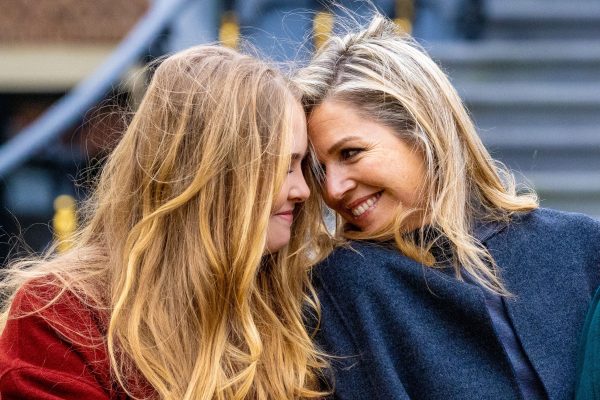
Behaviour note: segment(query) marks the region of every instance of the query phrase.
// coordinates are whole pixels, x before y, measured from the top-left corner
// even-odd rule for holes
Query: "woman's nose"
[[[328,197],[334,200],[339,200],[343,198],[345,194],[356,186],[354,179],[350,179],[343,169],[339,168],[331,167],[333,168],[327,168],[325,179],[325,189]]]
[[[297,202],[303,202],[309,198],[310,194],[310,189],[307,184],[303,174],[300,172],[299,176],[294,182],[290,191],[290,200]]]

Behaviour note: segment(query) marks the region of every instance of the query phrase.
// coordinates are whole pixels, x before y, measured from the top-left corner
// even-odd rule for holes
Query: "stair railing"
[[[159,0],[153,2],[152,6],[105,61],[87,78],[81,82],[70,92],[55,103],[41,116],[25,128],[0,148],[0,180],[33,156],[45,146],[60,136],[70,127],[79,121],[86,112],[106,95],[114,84],[122,77],[126,70],[130,67],[146,52],[148,47],[188,3],[195,0]]]

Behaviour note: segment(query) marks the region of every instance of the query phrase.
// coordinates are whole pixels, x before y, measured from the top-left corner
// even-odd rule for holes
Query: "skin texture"
[[[392,221],[398,207],[401,211],[411,208],[418,208],[422,197],[420,193],[425,181],[425,166],[419,151],[401,139],[393,129],[376,121],[363,118],[353,106],[333,100],[326,100],[311,113],[308,123],[309,138],[325,171],[324,189],[323,193],[326,204],[340,214],[345,220],[364,232],[376,232]],[[405,220],[405,230],[412,230],[418,227],[423,219],[417,213]],[[364,204],[368,199],[372,199],[373,204]],[[354,214],[363,211],[359,217]]]
[[[267,230],[267,242],[266,247],[268,252],[272,253],[282,248],[289,242],[295,209],[297,205],[305,201],[310,196],[310,191],[307,185],[301,168],[302,162],[307,153],[307,136],[306,119],[299,103],[293,118],[293,138],[291,151],[292,155],[291,164],[287,176],[281,189],[275,200],[272,213]]]

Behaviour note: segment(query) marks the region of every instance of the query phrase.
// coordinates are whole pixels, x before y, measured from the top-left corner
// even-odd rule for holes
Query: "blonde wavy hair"
[[[404,254],[429,266],[438,266],[431,250],[434,245],[442,243],[450,247],[450,261],[454,265],[456,277],[462,278],[461,267],[481,285],[496,293],[508,295],[490,252],[473,236],[474,224],[494,221],[509,222],[514,213],[531,211],[539,206],[536,195],[528,189],[518,194],[513,176],[499,163],[493,160],[479,138],[473,123],[455,90],[443,72],[410,37],[402,33],[392,21],[376,14],[365,29],[329,38],[316,54],[308,66],[298,71],[294,80],[303,92],[302,101],[309,118],[312,111],[325,101],[336,101],[350,106],[364,117],[392,128],[400,138],[418,149],[424,160],[426,175],[422,196],[425,202],[421,209],[400,211],[384,230],[371,235],[349,230],[337,229],[343,237],[353,239],[394,239],[397,246]],[[417,235],[402,228],[404,220],[418,215],[422,226]],[[316,168],[312,182],[322,179],[323,172]],[[323,190],[318,185],[315,190]]]
[[[69,291],[86,304],[107,315],[106,338],[98,338],[106,344],[114,377],[131,396],[138,395],[131,382],[145,382],[160,399],[287,399],[323,397],[318,388],[320,369],[326,365],[302,322],[308,308],[318,315],[319,306],[307,274],[316,250],[308,247],[307,239],[318,226],[312,217],[318,206],[311,198],[297,210],[290,243],[275,254],[265,255],[266,233],[273,202],[285,178],[290,163],[293,115],[299,107],[298,96],[289,82],[277,70],[256,59],[222,47],[200,45],[164,59],[156,69],[146,93],[125,134],[108,159],[84,211],[84,222],[68,253],[14,263],[4,274],[1,286],[5,299],[1,322],[5,325],[14,293],[34,280],[56,287],[59,293],[50,303]]]

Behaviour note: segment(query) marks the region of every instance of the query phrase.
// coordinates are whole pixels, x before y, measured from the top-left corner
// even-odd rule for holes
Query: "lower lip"
[[[377,206],[378,203],[381,198],[382,192],[380,192],[377,197],[374,204],[369,207],[365,212],[358,216],[353,216],[355,215],[351,214],[354,221],[359,221],[363,220],[371,214]]]
[[[282,219],[288,223],[291,224],[293,221],[293,215],[291,214],[276,214],[276,216]]]

